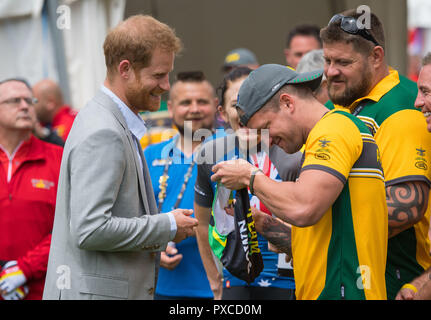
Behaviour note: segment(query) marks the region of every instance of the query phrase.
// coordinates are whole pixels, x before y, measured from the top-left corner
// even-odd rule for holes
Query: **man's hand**
[[[221,162],[213,166],[211,170],[215,173],[211,176],[211,180],[214,181],[220,182],[227,188],[233,190],[238,190],[243,188],[248,187],[252,171],[257,168],[242,158],[236,160],[232,160]]]
[[[165,252],[161,252],[160,266],[169,270],[174,270],[181,261],[183,256],[182,254],[178,254],[178,250],[175,247],[168,245]]]
[[[27,295],[29,291],[28,287],[26,286],[21,286],[14,290],[10,293],[9,294],[1,295],[2,299],[5,300],[23,300]]]
[[[17,263],[18,262],[13,260],[6,263],[3,268],[0,274],[0,295],[6,295],[11,293],[18,288],[26,283],[27,279]]]
[[[286,253],[286,262],[290,261],[292,256],[291,245],[291,227],[288,223],[284,222],[277,218],[269,215],[251,206],[251,210],[255,224],[257,233],[258,232],[265,238],[268,240],[268,249],[274,252],[281,253]]]
[[[416,293],[412,288],[409,288],[403,287],[398,293],[395,299],[398,300],[414,300]]]
[[[198,220],[189,216],[193,213],[193,209],[176,209],[172,211],[172,212],[176,221],[177,227],[177,231],[173,241],[177,243],[181,241],[190,236],[194,236],[195,232],[194,228],[198,225]]]

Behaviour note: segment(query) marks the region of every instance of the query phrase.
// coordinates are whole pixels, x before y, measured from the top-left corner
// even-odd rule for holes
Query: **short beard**
[[[327,84],[328,82],[328,95],[331,101],[335,104],[345,107],[349,107],[353,102],[362,97],[366,96],[369,92],[371,88],[372,82],[372,74],[369,68],[367,66],[364,72],[361,80],[355,87],[346,87],[345,91],[340,94],[335,96],[332,94],[330,89],[331,85],[331,81],[328,79]]]

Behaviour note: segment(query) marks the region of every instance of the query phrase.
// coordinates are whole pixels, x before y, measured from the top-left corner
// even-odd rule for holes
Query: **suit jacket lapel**
[[[151,183],[151,179],[148,172],[148,168],[139,142],[133,135],[128,128],[124,117],[116,104],[110,97],[100,90],[99,90],[94,99],[101,105],[111,112],[123,128],[132,149],[132,153],[135,165],[138,175],[138,182],[145,213],[150,214],[157,213],[157,208]],[[136,151],[135,141],[136,139],[142,162],[142,169]]]
[[[140,144],[138,141],[138,148],[140,156],[142,160],[142,167],[143,179],[146,190],[147,199],[149,207],[149,211],[146,211],[151,214],[155,214],[158,213],[157,205],[155,200],[154,193],[152,185],[151,178],[145,157]],[[135,137],[136,141],[138,140]]]

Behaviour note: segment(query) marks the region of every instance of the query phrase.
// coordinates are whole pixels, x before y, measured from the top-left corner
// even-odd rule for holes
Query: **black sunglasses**
[[[357,20],[357,19],[348,16],[344,16],[340,14],[335,14],[330,20],[328,24],[329,25],[333,23],[337,23],[341,20],[340,27],[341,29],[347,33],[354,35],[359,35],[365,39],[372,42],[377,46],[381,46],[380,45],[371,34],[367,29],[358,27]]]

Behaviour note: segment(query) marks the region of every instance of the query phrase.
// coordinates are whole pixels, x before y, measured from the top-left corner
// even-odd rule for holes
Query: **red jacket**
[[[64,107],[63,105],[55,115],[52,122],[52,129],[58,134],[56,135],[60,136],[65,142],[70,131],[77,113],[78,112],[74,110],[70,107],[66,105]]]
[[[63,149],[58,146],[44,142],[32,136],[29,140],[22,143],[14,154],[9,157],[0,145],[0,260],[17,260],[27,279],[27,284],[29,288],[29,293],[26,299],[41,299],[43,292],[53,225],[57,187],[62,153]]]

